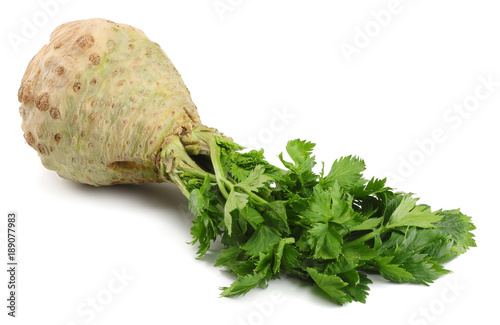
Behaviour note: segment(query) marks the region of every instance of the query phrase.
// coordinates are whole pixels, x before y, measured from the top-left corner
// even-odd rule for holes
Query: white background
[[[284,324],[325,323],[348,324],[468,324],[482,320],[497,320],[499,283],[496,274],[498,270],[498,197],[500,69],[499,1],[417,0],[385,1],[275,1],[251,0],[81,1],[11,1],[1,14],[1,153],[2,172],[0,270],[6,269],[6,213],[15,210],[19,216],[19,308],[16,320],[6,316],[7,274],[2,270],[0,280],[0,319],[11,324]],[[28,62],[48,40],[52,29],[65,22],[97,16],[141,28],[150,39],[160,44],[182,75],[205,124],[217,128],[239,142],[265,147],[267,158],[275,164],[288,139],[303,138],[317,143],[315,155],[328,166],[341,155],[357,154],[367,161],[366,176],[392,177],[388,185],[413,193],[436,209],[460,208],[474,219],[478,247],[445,266],[455,272],[440,279],[430,286],[390,284],[376,276],[366,304],[352,303],[339,308],[311,286],[288,279],[272,280],[267,290],[257,289],[240,298],[219,298],[219,286],[228,286],[235,277],[213,266],[216,250],[200,261],[195,259],[196,247],[188,245],[191,217],[185,213],[186,201],[175,187],[165,184],[96,188],[72,183],[43,168],[35,152],[23,140],[16,93]],[[93,298],[97,301],[98,312],[89,305]],[[126,278],[120,281],[115,274],[123,272]],[[442,135],[431,141],[436,131]],[[489,92],[484,80],[491,82]]]

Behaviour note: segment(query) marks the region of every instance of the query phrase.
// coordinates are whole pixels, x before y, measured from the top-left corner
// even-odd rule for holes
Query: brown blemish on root
[[[26,85],[28,86],[23,86],[21,87],[22,91],[21,90],[22,96],[21,95],[22,103],[26,105],[30,103],[32,100],[32,92],[31,85]]]
[[[77,39],[76,43],[75,41],[76,46],[83,50],[87,50],[88,49],[94,45],[95,40],[93,36],[86,34],[88,35],[84,35]]]
[[[44,155],[48,152],[47,151],[44,145],[40,144],[38,144],[38,149],[41,154]]]
[[[59,109],[56,107],[52,107],[50,110],[50,116],[54,119],[60,119],[61,115]]]
[[[61,142],[62,136],[60,133],[58,133],[54,135],[54,138],[57,144],[59,144],[60,140]]]
[[[91,80],[89,84],[91,85],[89,86],[95,86],[97,81],[96,80],[95,78]]]
[[[80,91],[81,89],[81,82],[77,81],[73,84],[73,91],[76,93]]]
[[[194,122],[196,122],[196,119],[194,118],[186,107],[183,107],[183,109],[189,118],[190,119]]]
[[[63,66],[59,66],[55,71],[58,76],[59,74],[59,76],[63,74],[65,70]]]
[[[145,166],[132,161],[115,161],[113,162],[108,164],[107,166],[112,169],[116,171],[127,171],[131,172],[133,171],[144,170]]]
[[[39,110],[43,111],[47,111],[49,108],[49,94],[46,92],[37,97],[35,100],[35,105]]]
[[[98,65],[100,62],[100,56],[96,53],[92,53],[89,57],[89,61],[94,65]]]
[[[31,145],[29,146],[33,147],[35,143],[36,142],[34,137],[32,133],[28,131],[29,132],[24,133],[24,137],[28,145]]]

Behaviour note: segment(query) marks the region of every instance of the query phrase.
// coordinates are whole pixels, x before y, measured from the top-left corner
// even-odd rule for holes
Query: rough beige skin
[[[81,183],[96,185],[107,185],[123,183],[139,183],[164,181],[159,174],[159,155],[169,136],[188,132],[195,126],[201,124],[197,111],[188,91],[175,67],[157,44],[149,40],[142,31],[130,26],[103,19],[88,19],[62,24],[51,35],[49,44],[45,45],[31,61],[22,80],[18,95],[24,135],[27,143],[37,151],[45,167],[56,171],[60,176]]]

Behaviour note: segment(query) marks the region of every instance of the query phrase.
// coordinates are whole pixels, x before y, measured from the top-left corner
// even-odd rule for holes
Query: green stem
[[[212,174],[205,171],[187,166],[179,166],[178,169],[184,172],[188,173],[197,177],[201,179],[203,179],[208,175],[212,181],[216,182],[216,176]]]
[[[265,206],[269,206],[269,202],[266,200],[262,198],[255,193],[250,191],[246,191],[246,192],[253,201],[261,205]]]
[[[178,136],[172,138],[169,143],[163,150],[161,156],[163,163],[161,166],[161,171],[162,175],[168,175],[169,180],[178,185],[185,196],[189,198],[190,194],[188,189],[179,175],[180,171],[203,180],[208,175],[212,181],[216,182],[221,193],[226,200],[229,196],[229,192],[234,190],[235,186],[239,186],[232,180],[227,178],[222,166],[220,158],[221,154],[221,149],[216,140],[217,135],[214,130],[207,128],[199,128],[191,132],[192,139],[202,142],[208,146],[210,158],[214,174],[208,172],[204,170],[194,161],[186,150],[182,141]],[[253,203],[263,206],[269,206],[269,202],[261,197],[257,194],[242,187],[240,187],[249,197]]]
[[[179,137],[177,136],[171,138],[168,144],[162,149],[161,156],[160,173],[166,181],[170,181],[177,185],[183,194],[188,198],[190,197],[190,192],[179,175],[179,173],[186,172],[203,180],[208,175],[210,175],[212,179],[216,177],[203,170],[189,155],[186,151]]]
[[[382,234],[386,230],[384,226],[381,226],[381,227],[354,240],[350,241],[344,245],[344,247],[348,247],[359,243],[363,243],[374,238],[378,235]]]
[[[186,196],[189,200],[190,194],[190,193],[178,175],[174,173],[170,173],[169,176],[170,180],[176,185],[177,185],[185,197]]]
[[[216,179],[219,189],[223,195],[226,199],[230,196],[226,189],[226,185],[230,184],[230,188],[232,191],[233,186],[224,176],[224,172],[219,158],[220,156],[220,148],[217,144],[214,137],[214,133],[207,133],[202,130],[199,132],[193,132],[193,136],[198,139],[203,140],[208,144],[210,151],[210,156]]]
[[[198,136],[198,133],[194,134],[195,138],[199,136],[208,143],[210,150],[210,155],[212,163],[217,180],[218,185],[221,191],[226,198],[228,197],[228,194],[224,185],[225,185],[232,191],[235,185],[224,176],[224,172],[220,160],[220,148],[217,144],[213,135],[209,133],[205,133],[202,131]],[[269,202],[263,199],[256,194],[250,191],[243,189],[255,203],[257,203],[260,205],[268,206]]]

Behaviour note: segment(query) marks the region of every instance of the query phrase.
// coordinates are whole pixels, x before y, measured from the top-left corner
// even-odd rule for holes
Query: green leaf
[[[342,289],[346,294],[346,300],[350,302],[355,301],[366,303],[366,298],[368,294],[369,289],[368,284],[371,284],[373,282],[364,274],[359,273],[359,281],[355,285],[348,283],[350,284]]]
[[[412,274],[413,278],[398,282],[411,282],[424,284],[431,283],[441,275],[449,273],[449,271],[443,268],[439,263],[448,259],[453,240],[447,235],[438,232],[432,228],[424,229],[411,227],[403,234],[396,232],[391,233],[391,237],[380,247],[380,255],[392,258],[391,263],[396,264],[407,271]]]
[[[191,213],[195,216],[195,220],[193,220],[193,225],[191,228],[191,233],[194,239],[189,244],[195,244],[198,240],[199,244],[199,248],[197,252],[199,258],[204,255],[210,246],[210,242],[216,239],[217,235],[221,232],[218,226],[221,213],[211,205],[211,201],[215,198],[214,193],[209,191],[213,188],[210,183],[210,178],[207,176],[204,181],[202,186],[198,189],[193,190],[190,194],[189,207]]]
[[[274,201],[269,203],[269,209],[270,207],[269,213],[272,217],[274,219],[275,223],[277,226],[277,230],[281,231],[279,232],[289,233],[288,223],[287,212],[286,210],[284,201]]]
[[[231,212],[237,209],[243,209],[247,205],[248,201],[248,195],[237,192],[233,189],[230,193],[227,199],[224,209],[224,222],[230,236],[232,232],[232,219]]]
[[[231,175],[235,178],[240,182],[247,178],[250,173],[248,170],[235,163],[233,163],[230,168]]]
[[[189,244],[195,244],[197,240],[199,243],[199,247],[197,253],[199,257],[203,256],[210,247],[210,242],[215,239],[220,232],[213,219],[206,212],[202,212],[193,222],[193,225],[191,229],[191,234],[194,239]]]
[[[411,255],[407,254],[405,261],[402,265],[409,273],[411,273],[414,279],[409,281],[410,282],[422,284],[426,285],[433,282],[437,279],[442,275],[450,273],[450,271],[445,269],[437,262],[430,258],[425,257],[425,254],[417,254]]]
[[[335,275],[349,271],[355,268],[355,263],[354,263],[348,259],[342,256],[340,257],[334,261],[329,263],[325,271],[326,274]]]
[[[314,258],[332,259],[338,257],[340,253],[341,249],[342,241],[342,237],[337,230],[333,223],[316,223],[309,231],[310,237],[307,242],[313,249],[314,255],[313,253]]]
[[[217,136],[213,137],[215,138],[217,144],[226,149],[229,149],[233,151],[236,151],[244,149],[244,147],[236,143],[229,138],[224,136]]]
[[[231,270],[235,270],[236,269],[240,266],[241,262],[241,258],[244,252],[244,250],[237,246],[234,246],[229,248],[221,250],[221,252],[217,257],[216,261],[214,265],[216,267],[220,266],[224,266]]]
[[[316,144],[299,139],[295,139],[288,142],[286,147],[286,151],[294,162],[296,166],[300,166],[307,162],[311,155],[312,151]]]
[[[355,285],[354,286],[360,283],[360,276],[357,270],[353,268],[351,269],[350,269],[338,274],[343,280],[351,285]]]
[[[357,157],[347,156],[336,160],[333,164],[330,171],[328,175],[320,180],[320,183],[323,188],[327,188],[334,185],[336,181],[341,187],[346,188],[353,188],[362,185],[366,182],[362,177],[361,173],[365,170],[365,162]]]
[[[372,248],[362,243],[359,243],[351,245],[342,247],[342,253],[347,260],[351,261],[351,263],[358,263],[358,261],[369,261],[374,259],[378,257],[378,253]]]
[[[258,211],[254,209],[247,205],[247,206],[240,210],[240,216],[250,223],[251,224],[253,228],[257,228],[258,225],[264,222],[264,219]]]
[[[199,189],[195,189],[190,193],[189,202],[189,208],[191,212],[195,217],[201,215],[201,212],[206,210],[210,203],[210,197],[209,192],[211,188],[210,177],[207,175],[204,180],[202,185]]]
[[[222,287],[223,293],[222,291],[221,296],[226,297],[234,296],[239,295],[243,295],[260,284],[266,280],[255,272],[253,274],[249,274],[244,276],[238,276],[238,279],[232,283],[230,287]]]
[[[452,249],[455,253],[460,254],[464,253],[471,247],[476,247],[476,243],[474,239],[474,234],[470,232],[477,228],[472,223],[470,217],[460,212],[458,209],[452,210],[438,211],[437,214],[443,218],[435,224],[436,230],[451,237],[453,241],[453,247]]]
[[[255,272],[259,274],[262,278],[264,278],[268,280],[271,278],[271,266],[273,259],[273,255],[272,251],[268,251],[270,252],[260,252],[258,256],[259,258],[256,265],[255,270]]]
[[[308,197],[311,195],[313,187],[317,184],[318,176],[312,170],[315,164],[315,160],[314,156],[311,156],[311,151],[314,145],[300,140],[292,140],[287,145],[287,151],[294,161],[295,164],[290,163],[285,161],[282,154],[278,155],[284,166],[290,169],[278,177],[275,183],[277,192],[282,192],[286,197],[290,195],[299,195],[303,197]],[[282,200],[285,197],[281,197]]]
[[[368,230],[373,229],[379,226],[382,222],[384,218],[380,217],[381,218],[369,218],[358,224],[354,226],[350,226],[349,229],[350,232],[357,231]]]
[[[290,170],[294,168],[294,164],[291,163],[285,160],[284,161],[283,153],[280,153],[278,156],[278,157],[282,163],[286,168],[290,169]]]
[[[263,165],[259,165],[255,167],[245,179],[236,185],[248,191],[255,192],[262,187],[268,182],[273,180],[273,178],[265,174],[265,169]]]
[[[260,252],[266,252],[270,250],[275,245],[280,241],[280,236],[279,232],[272,228],[268,226],[260,224],[248,241],[240,247],[247,251],[248,254],[252,256],[258,256]]]
[[[321,289],[329,295],[334,301],[340,305],[343,305],[346,301],[346,293],[341,289],[347,286],[347,283],[343,281],[340,277],[333,275],[326,275],[321,273],[314,269],[309,267],[306,270],[309,275],[318,286]]]
[[[273,269],[273,273],[278,274],[280,270],[281,262],[283,255],[285,252],[285,248],[286,246],[295,242],[294,238],[281,238],[281,239],[276,247],[275,245],[274,258]]]
[[[382,276],[387,279],[394,282],[400,282],[398,283],[408,282],[414,279],[413,275],[404,269],[400,266],[396,264],[391,263],[394,257],[392,256],[385,256],[383,257],[379,257],[375,259],[375,265],[379,271]]]
[[[440,221],[443,217],[443,216],[431,211],[429,207],[425,205],[415,205],[418,199],[410,197],[412,195],[406,195],[391,215],[388,222],[387,227],[392,228],[403,226],[414,226],[424,228],[435,227],[434,223]]]
[[[372,178],[366,185],[362,185],[351,189],[350,192],[353,195],[357,197],[364,197],[386,191],[387,189],[385,186],[386,181],[385,177],[384,179],[380,179]]]
[[[348,285],[341,289],[346,293],[345,299],[349,302],[356,301],[365,303],[369,288],[366,284],[372,283],[365,274],[359,273],[356,269],[356,263],[354,263],[349,258],[341,257],[333,263],[329,263],[325,271],[325,274],[330,275],[336,275]]]
[[[318,187],[314,188],[313,196],[308,209],[302,213],[302,215],[309,225],[318,222],[334,222],[340,224],[344,223],[354,218],[356,214],[351,206],[351,201],[347,201],[344,194],[339,185],[336,183],[331,187],[326,189],[322,189]]]
[[[202,211],[206,209],[208,204],[207,200],[204,195],[201,191],[200,189],[195,189],[190,193],[189,204],[189,209],[190,211],[195,217],[201,215]]]
[[[284,249],[286,243],[286,239],[284,238],[282,238],[279,242],[275,249],[274,255],[273,272],[275,274],[279,273],[280,268],[281,264],[281,260],[283,255]]]
[[[300,266],[300,260],[301,254],[296,250],[295,246],[294,246],[290,244],[285,244],[283,251],[283,255],[281,260],[282,270],[283,270],[289,274],[292,275],[299,273],[294,269],[298,269]]]

